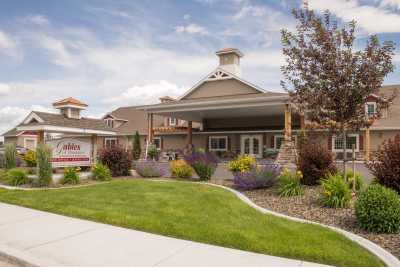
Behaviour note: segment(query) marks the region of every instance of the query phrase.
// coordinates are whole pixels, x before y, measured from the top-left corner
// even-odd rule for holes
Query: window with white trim
[[[209,139],[209,151],[227,151],[228,149],[228,137],[226,136],[210,136]]]
[[[153,143],[157,150],[161,150],[161,144],[162,140],[161,137],[154,137],[153,139]]]
[[[175,118],[170,117],[168,122],[169,126],[176,126],[177,124],[177,119]]]
[[[369,117],[373,117],[376,113],[376,102],[367,102],[366,105],[366,115]]]
[[[110,119],[105,119],[105,124],[108,126],[106,127],[113,128],[114,128],[114,119],[112,119],[108,118]]]
[[[109,148],[114,147],[117,145],[117,138],[105,138],[104,141],[105,147]]]
[[[358,152],[359,150],[359,135],[357,134],[348,134],[346,140],[346,149],[351,151],[352,149],[353,143],[355,146],[355,151]],[[343,137],[341,136],[333,136],[332,138],[333,150],[339,152],[341,152],[343,149]]]
[[[280,148],[284,143],[285,139],[284,135],[274,135],[274,149],[276,150],[280,149]],[[292,142],[293,140],[296,147],[297,144],[297,136],[293,135],[292,136]]]

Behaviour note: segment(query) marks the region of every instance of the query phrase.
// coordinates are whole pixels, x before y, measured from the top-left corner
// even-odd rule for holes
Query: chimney
[[[82,102],[71,97],[68,98],[64,99],[63,99],[54,103],[53,102],[53,107],[60,110],[60,113],[63,114],[66,118],[75,119],[79,119],[81,118],[81,114],[80,114],[82,110],[85,110],[88,105]]]
[[[233,74],[239,77],[241,77],[240,58],[244,56],[243,55],[241,51],[235,48],[225,48],[216,52],[216,54],[219,58],[219,67],[227,71],[228,72]]]

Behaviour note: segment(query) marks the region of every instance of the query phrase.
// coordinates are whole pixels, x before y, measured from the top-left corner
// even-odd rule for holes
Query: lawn
[[[372,266],[384,266],[379,260],[353,242],[334,232],[319,226],[297,223],[273,216],[262,214],[238,199],[234,194],[223,189],[210,186],[192,183],[172,182],[155,182],[143,180],[118,180],[110,183],[72,189],[49,190],[43,191],[16,191],[0,189],[0,201],[71,216],[169,236],[227,247],[273,255],[339,266],[363,267]]]

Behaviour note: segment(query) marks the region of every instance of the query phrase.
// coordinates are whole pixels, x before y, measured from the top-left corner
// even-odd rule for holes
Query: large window
[[[111,128],[114,128],[114,120],[112,119],[105,119],[105,125],[106,123],[107,127]]]
[[[228,147],[228,137],[226,136],[210,136],[209,139],[209,151],[227,151]]]
[[[367,116],[372,117],[376,114],[376,103],[374,102],[367,102],[366,105],[366,112]]]
[[[169,126],[176,126],[177,124],[177,119],[175,118],[170,117],[169,120]]]
[[[105,147],[109,148],[114,147],[117,145],[117,138],[105,138],[104,143],[105,141]]]
[[[351,134],[347,136],[346,141],[346,149],[348,150],[352,150],[353,143],[355,146],[355,151],[359,151],[359,135],[357,134]],[[334,150],[340,152],[343,150],[343,137],[339,136],[334,136],[332,141]]]
[[[162,143],[161,137],[154,137],[153,139],[153,143],[155,146],[157,150],[161,150],[161,141]]]

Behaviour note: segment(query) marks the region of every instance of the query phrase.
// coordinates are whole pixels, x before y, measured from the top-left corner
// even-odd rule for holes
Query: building
[[[216,52],[220,64],[190,89],[177,99],[166,96],[160,98],[160,103],[154,105],[122,107],[108,113],[102,119],[89,119],[81,117],[79,112],[88,106],[72,98],[64,99],[52,105],[60,110],[59,114],[53,114],[33,111],[20,125],[5,134],[5,143],[14,142],[22,146],[33,148],[39,139],[43,139],[44,133],[60,133],[65,136],[95,140],[96,148],[118,145],[130,150],[132,146],[134,133],[139,132],[143,152],[148,144],[153,143],[161,151],[163,157],[170,152],[181,153],[188,145],[214,152],[223,158],[231,158],[238,154],[249,154],[261,158],[276,154],[289,139],[295,144],[302,129],[306,129],[308,123],[307,118],[297,113],[291,103],[287,93],[267,91],[241,78],[240,61],[244,55],[237,49],[227,48]],[[384,116],[375,122],[371,127],[349,135],[347,145],[350,150],[353,144],[358,159],[369,158],[370,153],[377,150],[383,141],[400,133],[400,99],[396,98],[392,106],[384,112]],[[337,157],[341,157],[343,142],[340,137],[332,136],[327,130],[316,130],[310,132],[314,141],[322,144],[335,153]],[[366,104],[366,116],[373,115],[376,111],[376,99],[379,95],[371,95]],[[390,95],[400,86],[392,85],[379,88],[382,95]]]

